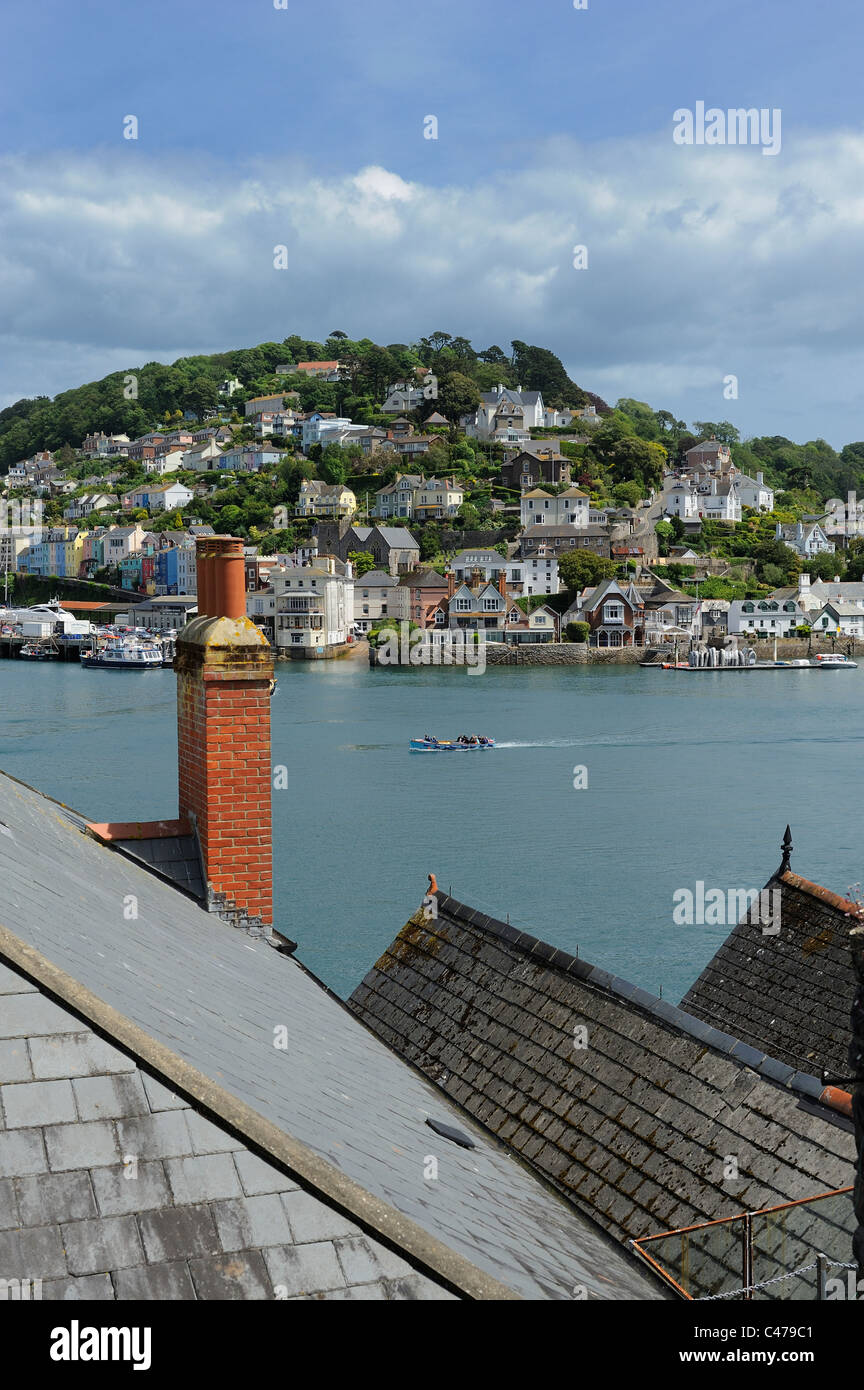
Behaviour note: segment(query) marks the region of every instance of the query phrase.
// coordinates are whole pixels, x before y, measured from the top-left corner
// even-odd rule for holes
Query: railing
[[[852,1186],[757,1211],[632,1240],[631,1245],[685,1300],[743,1299],[813,1300],[825,1297],[825,1281],[854,1266],[849,1262],[855,1221],[852,1203]]]

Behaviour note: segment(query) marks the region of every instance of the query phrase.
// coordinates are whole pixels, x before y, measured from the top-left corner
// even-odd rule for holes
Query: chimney
[[[506,599],[507,595],[507,575],[505,569],[500,569],[498,575],[498,589],[500,594]]]
[[[758,471],[756,474],[756,481],[759,486],[762,486],[763,484],[764,475],[762,471]]]
[[[200,614],[177,637],[175,663],[178,680],[179,814],[194,825],[198,837],[209,897],[229,909],[235,908],[253,920],[272,926],[272,837],[271,820],[270,691],[274,667],[270,646],[260,629],[246,615],[245,571],[242,539],[225,536],[201,538],[196,543]]]
[[[809,591],[810,585],[810,575],[807,573],[801,573],[799,576],[799,593]]]
[[[451,571],[447,573],[447,595],[448,599],[452,599],[455,593],[456,583],[455,574]]]

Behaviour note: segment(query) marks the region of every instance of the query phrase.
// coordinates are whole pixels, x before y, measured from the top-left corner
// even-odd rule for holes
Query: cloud
[[[855,292],[864,238],[864,137],[852,132],[785,141],[781,156],[765,161],[757,149],[679,147],[664,136],[583,146],[560,138],[538,147],[530,162],[508,173],[478,172],[471,185],[436,187],[376,165],[329,177],[290,160],[250,163],[246,170],[142,158],[141,153],[0,160],[0,355],[4,403],[23,395],[52,393],[121,366],[302,334],[321,337],[337,323],[351,334],[402,342],[439,328],[466,335],[480,347],[519,338],[554,348],[579,383],[604,395],[632,394],[688,418],[732,418],[743,430],[845,441],[860,435],[861,352]],[[723,377],[739,377],[740,400],[723,400]],[[287,246],[289,269],[274,270],[274,247]],[[588,247],[588,269],[573,268],[574,246]]]

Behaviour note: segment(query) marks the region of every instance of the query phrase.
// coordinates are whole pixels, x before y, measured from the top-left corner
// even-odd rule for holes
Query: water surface
[[[273,793],[277,925],[300,943],[300,958],[340,994],[349,992],[417,907],[430,870],[456,897],[676,1001],[725,937],[725,928],[672,924],[673,893],[701,879],[711,887],[759,888],[778,865],[784,825],[792,822],[795,870],[843,894],[864,875],[860,813],[864,671],[667,674],[630,667],[494,668],[481,677],[456,669],[369,670],[363,661],[282,664],[273,705],[273,762],[288,767],[288,788]],[[0,768],[101,821],[176,816],[176,704],[173,672],[104,672],[0,660]],[[501,743],[488,754],[411,755],[408,740],[429,731],[448,737],[464,732],[491,734]],[[575,767],[587,768],[588,789],[573,790]]]

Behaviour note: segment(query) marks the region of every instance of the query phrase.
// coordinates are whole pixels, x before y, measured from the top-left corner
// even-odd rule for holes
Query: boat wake
[[[495,745],[496,749],[541,748],[545,747],[554,748],[577,747],[588,741],[583,737],[579,738],[560,739],[496,741]]]

